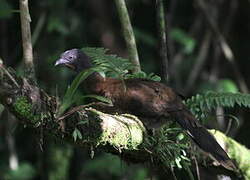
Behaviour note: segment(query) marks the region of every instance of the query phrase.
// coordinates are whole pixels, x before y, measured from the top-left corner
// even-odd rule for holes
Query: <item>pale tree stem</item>
[[[31,31],[30,26],[31,18],[29,12],[28,4],[28,0],[19,0],[20,8],[20,17],[21,23],[22,39],[23,53],[24,63],[27,75],[31,77],[31,79],[35,80],[33,58],[33,53],[31,37]]]
[[[130,20],[127,8],[125,2],[125,0],[115,0],[120,20],[122,27],[123,32],[125,40],[129,55],[129,58],[130,60],[135,66],[133,70],[134,72],[138,72],[142,70],[141,69],[138,55],[135,38],[134,34]]]

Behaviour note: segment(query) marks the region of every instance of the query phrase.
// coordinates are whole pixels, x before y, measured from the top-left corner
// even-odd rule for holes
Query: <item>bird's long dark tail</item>
[[[223,149],[218,143],[212,135],[208,132],[206,128],[199,123],[191,113],[189,110],[181,110],[183,111],[178,111],[171,113],[173,116],[182,127],[183,129],[187,130],[187,131],[189,135],[193,140],[201,149],[207,153],[208,153],[215,159],[224,167],[230,170],[236,169],[235,165],[234,164],[227,154]]]

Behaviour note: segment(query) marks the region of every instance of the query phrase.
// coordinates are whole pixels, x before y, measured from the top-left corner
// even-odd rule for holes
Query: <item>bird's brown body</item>
[[[223,166],[228,169],[236,169],[233,163],[226,153],[217,142],[213,136],[207,131],[205,127],[200,124],[182,102],[181,98],[176,94],[172,88],[168,87],[161,83],[143,79],[130,79],[122,80],[111,78],[104,78],[98,73],[94,73],[85,80],[85,86],[90,93],[103,96],[110,98],[115,107],[125,113],[130,113],[135,115],[142,119],[145,124],[148,128],[155,127],[167,122],[165,121],[170,117],[178,122],[182,128],[186,130],[190,136],[202,150],[209,154]],[[70,66],[75,66],[75,70],[79,72],[91,67],[88,57],[80,51],[74,50],[66,51],[56,63],[56,65],[61,64],[70,64]],[[75,56],[74,61],[69,58],[72,54]]]
[[[85,82],[86,84],[85,86],[88,92],[99,95],[104,96],[110,99],[115,107],[125,112],[133,114],[139,117],[147,118],[151,118],[156,120],[165,117],[169,117],[170,113],[180,111],[185,108],[181,100],[172,89],[166,86],[161,83],[144,79],[131,79],[121,80],[110,78],[104,78],[97,73],[94,73],[87,78]],[[153,127],[155,126],[149,122]]]

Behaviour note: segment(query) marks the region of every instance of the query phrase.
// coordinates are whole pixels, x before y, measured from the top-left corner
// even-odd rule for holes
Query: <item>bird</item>
[[[227,170],[235,170],[236,166],[216,140],[213,135],[209,133],[207,129],[202,125],[182,102],[182,98],[171,88],[162,83],[146,79],[136,78],[126,79],[122,80],[108,77],[104,77],[97,72],[94,72],[84,80],[86,90],[91,93],[109,98],[112,102],[113,106],[125,113],[130,113],[144,120],[145,126],[149,128],[155,128],[160,127],[170,118],[175,120],[187,133],[191,138],[204,152],[208,154]],[[75,48],[66,51],[61,54],[59,59],[55,62],[55,66],[65,66],[71,69],[77,73],[87,70],[92,67],[91,58],[88,56],[80,49]]]

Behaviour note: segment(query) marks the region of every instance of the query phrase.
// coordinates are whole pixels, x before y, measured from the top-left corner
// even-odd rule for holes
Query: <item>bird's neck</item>
[[[90,59],[88,56],[82,53],[81,52],[79,61],[77,61],[77,65],[75,70],[78,74],[79,73],[92,67],[93,67]]]
[[[101,76],[98,72],[95,72],[88,76],[84,82],[84,83],[86,89],[89,93],[100,94],[101,91],[103,91],[103,85],[105,81],[105,78]],[[77,72],[79,73],[92,67],[93,67],[91,63],[90,58],[84,54],[82,54],[82,60],[78,62],[78,65],[76,71]]]
[[[105,81],[105,78],[101,76],[98,72],[95,72],[93,73],[86,78],[85,82],[85,86],[88,92],[89,91],[91,93],[97,94],[101,94],[103,90],[103,86]]]

